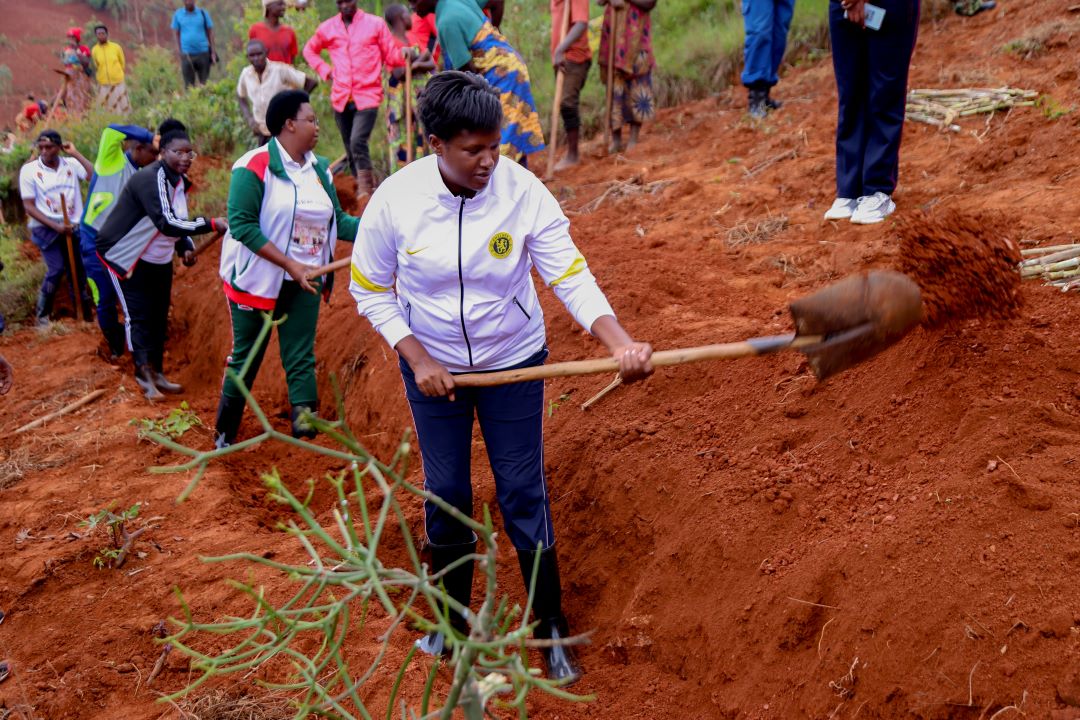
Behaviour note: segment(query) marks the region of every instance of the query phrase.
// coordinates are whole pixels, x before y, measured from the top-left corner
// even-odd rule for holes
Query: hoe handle
[[[792,334],[751,338],[745,341],[655,352],[650,361],[657,367],[670,366],[715,359],[731,359],[766,354],[790,348],[797,349],[822,342],[822,336],[797,336]],[[456,387],[477,387],[498,385],[557,377],[564,377],[613,372],[618,372],[618,363],[613,357],[589,360],[564,362],[524,368],[486,373],[472,373],[453,376]]]

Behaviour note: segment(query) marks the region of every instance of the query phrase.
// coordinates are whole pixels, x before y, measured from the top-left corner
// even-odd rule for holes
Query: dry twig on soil
[[[642,194],[650,194],[654,195],[673,183],[673,180],[660,180],[648,183],[644,183],[641,175],[636,175],[624,181],[615,180],[598,197],[579,208],[578,213],[584,214],[593,212],[610,199]]]
[[[784,215],[774,216],[770,215],[757,222],[744,221],[727,230],[726,243],[728,247],[736,248],[751,244],[759,244],[769,241],[788,226],[788,218]]]

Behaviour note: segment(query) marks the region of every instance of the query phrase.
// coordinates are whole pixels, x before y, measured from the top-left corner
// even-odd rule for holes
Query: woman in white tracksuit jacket
[[[652,373],[650,345],[633,341],[622,328],[569,234],[569,223],[554,197],[533,174],[513,162],[497,162],[502,114],[498,95],[479,75],[452,71],[433,76],[426,88],[419,114],[435,154],[414,162],[387,179],[373,196],[363,215],[353,254],[351,291],[362,313],[397,352],[421,451],[427,489],[471,516],[473,508],[470,461],[473,416],[478,418],[488,451],[507,535],[515,546],[527,586],[536,560],[540,563],[533,605],[539,638],[567,637],[542,453],[543,381],[533,381],[504,386],[455,389],[454,373],[493,371],[542,364],[547,356],[544,319],[529,270],[534,267],[580,324],[598,338],[619,361],[623,381],[632,382]],[[469,529],[429,502],[424,510],[434,573],[475,552],[475,537]],[[549,677],[573,682],[581,675],[569,646],[544,649]],[[445,587],[464,607],[469,605],[474,564],[468,560],[445,575]],[[448,640],[435,632],[419,642],[422,649],[435,654],[447,651]],[[467,636],[466,618],[455,616],[455,628]]]

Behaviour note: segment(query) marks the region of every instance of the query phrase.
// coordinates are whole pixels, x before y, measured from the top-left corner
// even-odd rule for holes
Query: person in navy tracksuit
[[[850,218],[853,223],[870,224],[882,221],[896,209],[891,197],[897,185],[900,141],[904,119],[909,65],[916,41],[920,14],[920,0],[875,0],[874,5],[885,11],[880,28],[875,30],[865,25],[867,3],[863,0],[830,0],[829,23],[839,103],[836,144],[836,200],[824,218],[834,220]]]
[[[794,12],[795,0],[742,0],[745,33],[744,56],[744,69],[741,75],[741,81],[748,90],[748,113],[756,119],[763,119],[769,110],[779,109],[781,103],[771,97],[770,90],[778,81],[778,70],[785,52],[788,33]]]

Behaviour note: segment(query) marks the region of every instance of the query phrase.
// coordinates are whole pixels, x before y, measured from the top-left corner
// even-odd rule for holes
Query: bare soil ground
[[[1080,306],[1075,296],[1028,284],[1016,318],[965,321],[945,329],[915,331],[896,348],[824,384],[816,384],[797,354],[661,370],[646,385],[620,389],[586,414],[577,407],[609,378],[551,380],[546,455],[571,624],[597,633],[581,655],[588,674],[574,690],[597,695],[589,705],[536,700],[537,718],[943,718],[1080,717],[1080,471],[1077,466],[1080,439]],[[155,693],[183,686],[188,666],[176,655],[151,690],[144,681],[158,654],[150,628],[179,609],[171,589],[179,585],[204,619],[243,613],[247,607],[222,580],[242,568],[200,563],[199,557],[241,550],[299,557],[275,526],[283,511],[267,499],[258,475],[273,466],[296,485],[333,467],[278,447],[255,448],[211,470],[190,502],[173,504],[187,478],[148,474],[146,467],[175,461],[173,454],[138,442],[128,420],[167,412],[142,401],[126,367],[117,370],[98,359],[95,328],[65,325],[72,333],[4,337],[0,349],[16,367],[17,387],[3,400],[5,432],[98,386],[109,391],[99,403],[31,434],[4,437],[0,500],[1,654],[11,659],[15,672],[0,688],[0,706],[33,718],[178,717]],[[748,123],[741,93],[664,111],[627,155],[591,161],[552,184],[571,217],[576,238],[626,326],[661,349],[787,331],[786,303],[852,271],[900,264],[895,223],[863,228],[820,220],[832,199],[835,91],[828,57],[791,70],[777,90],[787,106],[762,126]],[[901,216],[946,209],[997,213],[1004,220],[983,229],[1023,245],[1076,242],[1080,209],[1080,110],[1058,117],[1032,108],[965,121],[961,135],[908,124],[897,200]],[[1068,0],[1010,0],[993,13],[924,23],[912,71],[912,87],[1008,85],[1039,90],[1064,109],[1079,107],[1077,21]],[[320,321],[317,354],[324,398],[335,373],[346,393],[348,419],[376,453],[387,457],[410,420],[394,358],[338,289]],[[226,310],[209,252],[193,270],[178,268],[167,365],[187,388],[186,400],[210,424],[230,338]],[[98,540],[70,535],[76,522],[112,502],[144,502],[143,517],[159,516],[137,556],[120,572],[93,569]],[[553,361],[599,356],[598,348],[545,293]],[[271,414],[287,410],[283,377],[271,350],[255,391]],[[405,636],[364,691],[377,710],[408,647]],[[500,582],[517,600],[523,596],[510,548],[501,548]],[[1043,50],[1024,58],[1001,52],[1003,45],[1038,31]],[[495,503],[479,437],[475,460],[478,501]],[[418,661],[405,674],[405,692],[416,697],[428,666]],[[358,658],[370,656],[374,639],[352,648]],[[323,490],[313,506],[326,515],[331,501]],[[186,439],[209,446],[209,433],[194,430]],[[411,508],[413,529],[420,530],[420,508]]]

